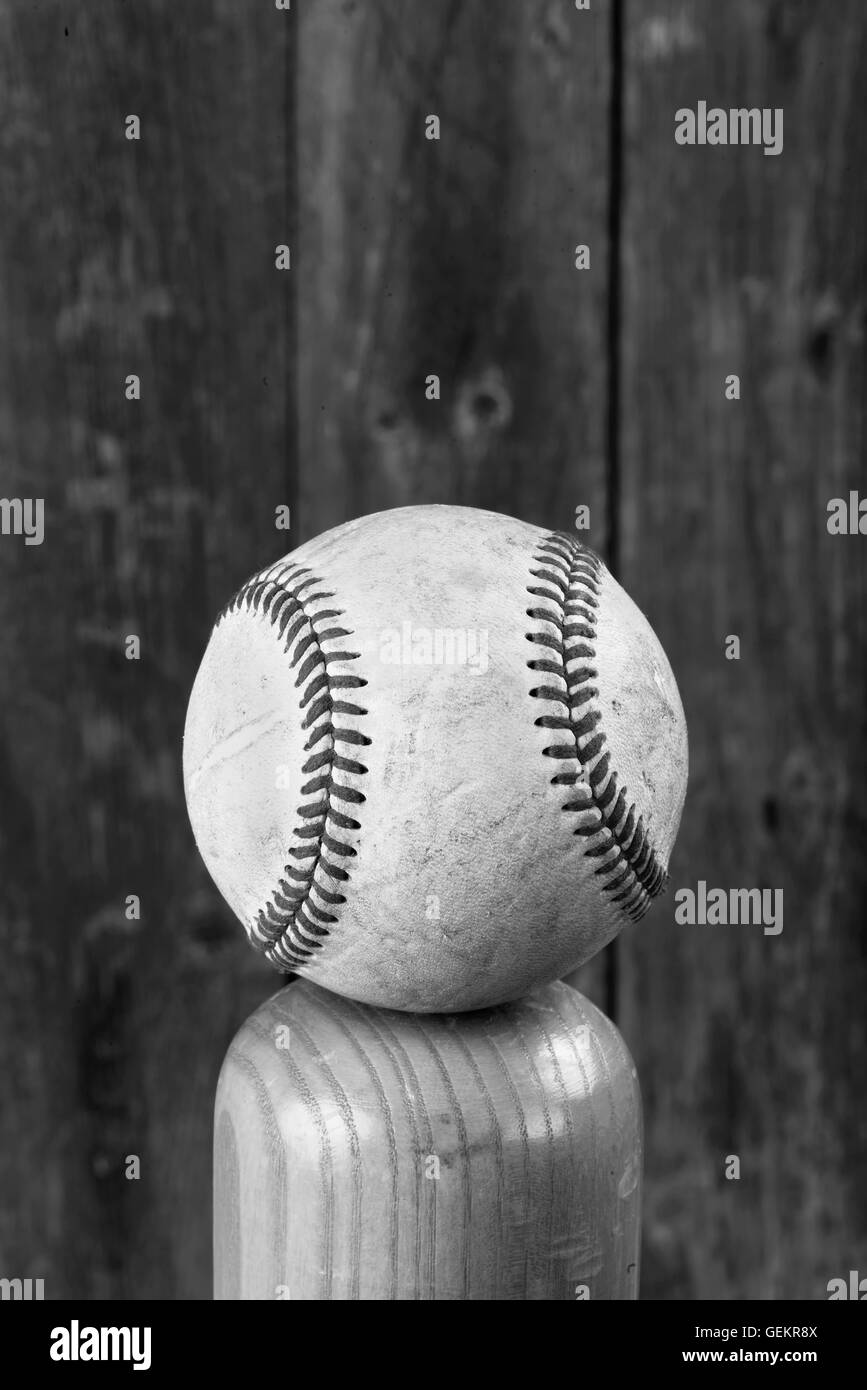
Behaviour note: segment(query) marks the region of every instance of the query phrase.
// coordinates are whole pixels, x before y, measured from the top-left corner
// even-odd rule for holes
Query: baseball
[[[203,861],[255,946],[280,970],[298,972],[330,990],[370,1004],[410,1011],[463,1011],[508,1001],[579,966],[643,913],[663,888],[685,796],[688,757],[685,720],[672,670],[650,624],[593,551],[572,535],[544,530],[503,515],[454,506],[413,506],[362,517],[319,536],[248,580],[218,617],[192,690],[184,735],[184,781],[191,823]]]

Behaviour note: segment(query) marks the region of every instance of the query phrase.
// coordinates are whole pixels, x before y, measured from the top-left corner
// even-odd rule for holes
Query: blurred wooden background
[[[199,862],[185,816],[179,758],[186,698],[215,613],[252,569],[352,514],[410,502],[456,500],[569,530],[577,504],[591,505],[590,536],[657,629],[680,683],[691,736],[691,785],[667,898],[576,981],[619,1022],[644,1087],[647,1154],[643,1298],[825,1298],[828,1279],[867,1267],[867,934],[864,929],[867,733],[864,538],[827,535],[826,502],[866,483],[864,454],[867,9],[857,0],[594,0],[588,13],[563,0],[297,0],[289,14],[256,0],[0,2],[0,493],[46,499],[46,543],[0,537],[0,1051],[0,1276],[45,1278],[47,1297],[209,1298],[212,1091],[225,1046],[245,1015],[281,982],[251,954]],[[785,152],[676,146],[674,110],[698,102],[785,109]],[[676,926],[673,889],[708,885],[784,888],[785,930]],[[274,508],[292,506],[292,535],[274,530]],[[142,661],[124,660],[126,634],[142,637]],[[742,400],[724,399],[724,376],[740,373]],[[442,401],[425,400],[424,377],[441,375]],[[142,401],[124,399],[127,374],[141,374]],[[292,271],[275,270],[275,246],[292,246]],[[141,895],[141,922],[125,921],[127,895]],[[741,661],[723,658],[728,633],[741,636]],[[124,139],[126,115],[141,117],[141,141]],[[591,269],[574,269],[576,244],[591,246]],[[423,139],[429,113],[443,122],[440,142]],[[142,1158],[140,1181],[123,1176],[129,1154]],[[741,1157],[740,1181],[723,1177],[730,1154]]]

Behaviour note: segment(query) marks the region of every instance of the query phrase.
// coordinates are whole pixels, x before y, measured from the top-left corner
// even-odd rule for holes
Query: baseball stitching
[[[565,533],[552,533],[538,546],[530,573],[539,583],[528,586],[527,592],[544,604],[526,609],[528,617],[547,625],[546,629],[527,633],[528,640],[547,649],[544,657],[528,661],[529,669],[546,674],[547,684],[533,688],[529,695],[556,704],[558,711],[535,719],[536,726],[561,732],[565,740],[544,748],[544,755],[562,761],[563,767],[550,782],[570,788],[573,794],[561,807],[582,817],[572,833],[586,838],[585,855],[602,860],[594,873],[604,879],[600,887],[634,922],[639,920],[666,885],[667,875],[657,857],[643,821],[612,766],[599,707],[594,703],[600,692],[590,683],[599,676],[594,666],[602,563],[593,551]]]
[[[260,572],[244,585],[217,618],[217,625],[228,614],[245,608],[270,620],[294,670],[298,667],[295,686],[302,689],[298,707],[306,712],[302,727],[310,732],[304,751],[310,754],[301,771],[312,778],[300,788],[305,801],[297,807],[293,839],[301,842],[301,847],[290,848],[289,855],[299,862],[284,865],[284,877],[250,929],[250,941],[278,968],[293,970],[310,963],[337,918],[330,909],[345,903],[345,898],[333,885],[347,882],[350,876],[347,863],[357,854],[342,832],[361,828],[350,812],[366,800],[363,792],[335,776],[363,777],[369,770],[351,754],[360,746],[370,745],[371,739],[356,730],[335,725],[334,715],[365,716],[368,711],[340,693],[367,686],[365,678],[330,671],[334,664],[358,660],[360,652],[342,650],[342,642],[353,635],[352,629],[333,625],[344,610],[317,606],[334,597],[308,569],[289,563]]]
[[[309,731],[302,774],[312,779],[304,784],[293,837],[302,844],[288,852],[297,862],[284,865],[284,877],[249,929],[251,942],[278,968],[295,970],[310,963],[338,919],[332,910],[347,901],[333,886],[347,883],[351,872],[343,865],[357,854],[341,832],[361,828],[350,813],[367,799],[361,791],[334,776],[363,777],[369,769],[350,754],[372,740],[357,730],[336,726],[334,715],[365,716],[369,711],[338,693],[367,686],[365,678],[331,672],[334,663],[359,660],[361,653],[334,648],[354,631],[333,624],[344,610],[317,606],[334,596],[309,569],[285,562],[253,576],[219,614],[216,626],[232,612],[251,611],[269,619],[296,675],[300,709],[307,711],[301,727]],[[530,573],[539,583],[528,586],[527,593],[544,603],[527,609],[527,616],[552,628],[526,633],[527,640],[547,649],[544,657],[527,661],[529,669],[546,674],[547,684],[530,689],[530,696],[556,704],[558,712],[539,716],[534,724],[566,734],[566,741],[546,747],[542,754],[563,763],[551,782],[572,789],[562,809],[582,816],[573,833],[587,839],[586,856],[602,860],[594,872],[603,880],[601,888],[634,922],[639,920],[668,881],[642,819],[611,766],[594,685],[597,626],[601,562],[594,552],[567,534],[552,533],[538,546]]]

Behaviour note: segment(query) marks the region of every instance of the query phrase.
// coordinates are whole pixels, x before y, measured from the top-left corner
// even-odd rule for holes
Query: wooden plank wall
[[[273,526],[273,506],[287,498],[295,437],[291,281],[274,270],[274,244],[285,239],[287,154],[293,168],[291,52],[259,5],[101,3],[0,5],[0,461],[3,495],[44,497],[47,535],[41,548],[2,537],[0,709],[0,918],[4,965],[0,978],[0,1053],[7,1061],[0,1084],[0,1275],[44,1278],[46,1297],[208,1297],[210,1286],[211,1109],[220,1058],[239,1021],[280,979],[255,961],[198,860],[186,818],[179,762],[186,698],[215,613],[249,571],[288,548]],[[142,118],[141,142],[126,141],[123,120],[132,112]],[[142,639],[141,661],[126,661],[123,640],[132,632]],[[141,401],[125,400],[126,374],[141,375]],[[128,894],[141,897],[141,922],[124,919]],[[141,1158],[140,1180],[123,1176],[130,1153]]]
[[[386,0],[374,6],[319,0],[301,12],[299,85],[301,425],[301,514],[305,535],[359,513],[418,501],[447,502],[514,511],[534,522],[570,526],[578,502],[591,503],[595,535],[605,536],[606,323],[609,69],[607,4],[583,21],[555,3],[531,7],[507,0],[493,12],[482,0],[449,0],[421,6],[410,0]],[[575,271],[575,243],[592,244],[592,272]],[[426,400],[424,382],[431,372],[441,376],[442,400]],[[425,139],[427,115],[441,120],[440,140]]]
[[[859,484],[865,311],[862,90],[867,16],[855,0],[820,6],[789,0],[594,0],[586,13],[564,0],[299,1],[288,16],[260,3],[95,0],[80,7],[0,1],[0,492],[46,497],[49,534],[42,548],[0,545],[0,625],[8,657],[1,670],[0,1049],[21,1059],[0,1084],[0,1275],[45,1277],[47,1297],[209,1297],[210,1286],[210,1125],[215,1076],[231,1032],[279,980],[253,957],[198,861],[186,820],[178,761],[186,696],[215,611],[251,569],[352,514],[417,501],[460,501],[569,530],[576,505],[591,505],[590,542],[610,558],[669,650],[689,718],[693,776],[671,884],[784,888],[784,932],[676,926],[672,895],[576,979],[618,1021],[639,1065],[648,1128],[643,1297],[823,1297],[826,1281],[865,1262],[865,957],[859,905],[864,871],[864,564],[859,539],[827,536],[825,502]],[[698,102],[785,107],[785,153],[677,147],[673,111]],[[123,660],[122,637],[142,635],[142,662]],[[141,372],[143,401],[124,401],[123,378]],[[124,922],[126,894],[142,894],[142,923]],[[280,502],[294,509],[290,538],[273,528]],[[122,138],[127,113],[143,117],[142,142]],[[274,270],[274,246],[292,245],[292,272]],[[723,378],[740,373],[741,401],[724,400]],[[141,1181],[122,1177],[128,1153],[142,1155]],[[724,660],[726,634],[741,636],[741,661]],[[591,270],[574,269],[576,244],[591,246]],[[441,400],[424,399],[428,374],[441,376]],[[423,138],[427,115],[440,116],[441,140]],[[723,1177],[730,1154],[741,1157],[740,1181]]]
[[[493,17],[488,0],[461,0],[421,6],[414,0],[386,0],[374,6],[319,0],[301,13],[299,78],[299,309],[300,525],[305,538],[354,515],[415,502],[449,502],[511,513],[539,525],[570,530],[578,504],[590,506],[590,541],[604,551],[610,531],[607,478],[610,5],[600,0],[586,16],[570,12],[560,1],[533,6],[504,0]],[[600,957],[581,972],[581,988],[604,1008],[609,1000],[606,960]],[[432,373],[441,377],[441,400],[427,400],[424,381]],[[577,244],[590,246],[590,270],[575,269]],[[440,117],[440,140],[425,139],[426,117]]]
[[[863,111],[867,63],[867,11],[863,5],[651,0],[626,6],[623,249],[621,579],[651,618],[673,662],[687,713],[691,752],[690,789],[672,869],[672,887],[783,888],[784,928],[777,936],[749,926],[678,926],[670,899],[621,950],[620,1025],[634,1053],[643,1087],[647,1125],[643,1297],[824,1299],[828,1280],[863,1266],[867,1252],[867,1107],[863,1098],[867,1042],[867,960],[864,923],[867,624],[864,537],[828,535],[826,502],[864,484],[867,147]],[[721,107],[783,107],[784,152],[767,158],[759,148],[685,147],[674,143],[674,112],[702,100]],[[741,400],[725,400],[725,376],[740,375]],[[724,659],[728,634],[741,637],[740,661]],[[741,1157],[740,1180],[724,1178],[726,1155]]]

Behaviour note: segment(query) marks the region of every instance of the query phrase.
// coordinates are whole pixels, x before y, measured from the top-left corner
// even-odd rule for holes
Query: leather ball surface
[[[191,692],[184,739],[184,780],[190,818],[201,856],[253,943],[281,970],[296,971],[332,991],[371,1004],[412,1011],[468,1010],[510,1000],[577,967],[643,914],[663,887],[685,796],[688,758],[685,718],[669,662],[647,620],[593,552],[575,537],[472,508],[418,505],[361,517],[306,543],[246,582],[218,618]]]

